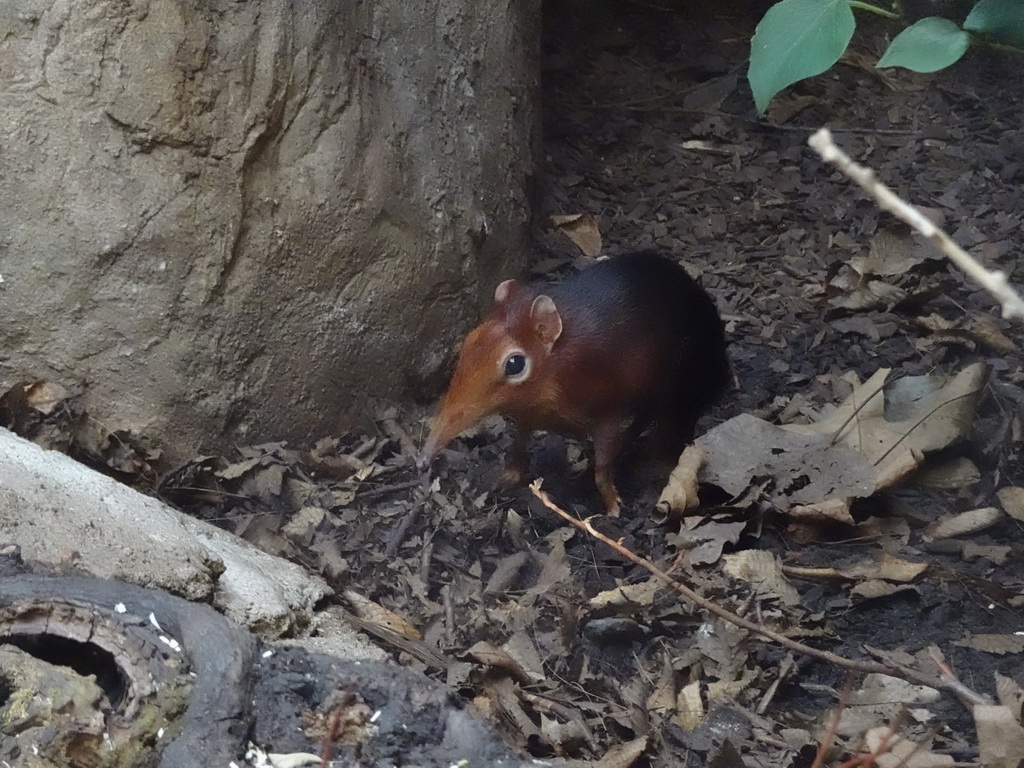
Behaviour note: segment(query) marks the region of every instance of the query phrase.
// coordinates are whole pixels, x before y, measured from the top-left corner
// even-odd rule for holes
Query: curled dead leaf
[[[468,656],[482,664],[504,670],[514,679],[524,685],[529,685],[535,682],[525,668],[505,650],[487,641],[479,641],[465,652]]]
[[[628,768],[643,754],[647,746],[648,738],[644,736],[639,738],[614,746],[597,762],[593,764],[595,768]]]
[[[827,416],[809,425],[788,425],[784,428],[798,434],[828,435],[832,442],[849,446],[863,455],[876,468],[876,490],[892,486],[921,464],[925,452],[944,448],[957,438],[968,434],[973,423],[976,401],[988,377],[988,367],[979,363],[967,367],[948,380],[935,376],[904,377],[885,386],[889,370],[881,369],[861,385],[840,405]]]
[[[50,415],[61,402],[69,396],[68,392],[63,386],[49,381],[41,380],[28,385],[25,390],[25,404],[44,415]]]
[[[699,502],[698,495],[698,478],[701,466],[705,463],[705,454],[697,444],[691,444],[682,453],[675,468],[673,469],[656,505],[657,509],[665,515],[682,512],[697,506]]]
[[[602,246],[602,240],[597,220],[590,214],[571,214],[567,215],[551,215],[551,221],[558,230],[565,235],[588,257],[595,258],[600,254]]]
[[[1003,512],[994,507],[986,507],[944,517],[928,528],[925,534],[926,539],[945,539],[976,532],[994,524],[1004,517]]]

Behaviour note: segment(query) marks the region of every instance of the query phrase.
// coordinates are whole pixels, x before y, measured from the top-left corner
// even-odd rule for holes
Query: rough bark
[[[367,395],[394,397],[422,388],[499,276],[515,271],[522,261],[531,148],[539,2],[440,0],[423,3],[390,2],[174,0],[51,0],[26,3],[0,19],[0,233],[0,303],[0,385],[31,376],[86,383],[90,413],[111,427],[145,430],[178,456],[234,440],[307,437],[328,432]]]

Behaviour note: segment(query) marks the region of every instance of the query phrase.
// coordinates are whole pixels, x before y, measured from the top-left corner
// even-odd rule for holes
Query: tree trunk
[[[272,438],[304,439],[334,430],[362,396],[402,397],[429,380],[496,281],[522,267],[534,133],[539,3],[455,0],[369,2],[236,0],[61,0],[28,3],[1,19],[0,186],[0,384],[31,377],[86,384],[88,412],[109,427],[144,430],[180,458],[202,447]]]

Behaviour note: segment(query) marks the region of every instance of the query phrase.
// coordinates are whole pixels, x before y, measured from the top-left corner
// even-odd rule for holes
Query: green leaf
[[[748,77],[758,111],[763,114],[773,96],[786,87],[798,81],[824,72],[837,61],[849,43],[855,28],[854,15],[847,0],[782,0],[769,9],[758,25],[752,41]]]
[[[900,66],[916,72],[926,73],[945,68],[960,59],[970,44],[970,36],[952,21],[938,17],[929,17],[920,20],[897,35],[877,64],[877,68]]]
[[[1019,0],[979,0],[964,22],[964,29],[989,35],[998,41],[1024,47],[1024,4]]]

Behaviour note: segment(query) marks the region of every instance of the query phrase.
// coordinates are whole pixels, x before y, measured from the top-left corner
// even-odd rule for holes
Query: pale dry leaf
[[[533,683],[543,682],[546,678],[543,669],[543,662],[534,642],[525,631],[520,630],[513,633],[501,648],[517,663]]]
[[[669,662],[664,670],[660,680],[646,700],[646,708],[652,714],[665,714],[674,711],[677,696],[675,688],[675,679],[674,671]]]
[[[260,464],[262,460],[262,457],[257,457],[233,463],[221,470],[215,471],[214,475],[220,478],[228,480],[237,479],[241,477]]]
[[[882,541],[891,540],[895,544],[905,546],[909,541],[911,534],[911,527],[906,519],[891,516],[886,518],[870,517],[858,524],[852,537],[857,540],[870,540],[877,539]]]
[[[66,388],[54,382],[43,380],[39,380],[25,387],[24,398],[25,404],[44,415],[49,415],[56,409],[60,402],[68,398],[69,394]]]
[[[601,610],[611,607],[624,607],[631,611],[651,605],[655,595],[659,590],[665,588],[663,583],[659,579],[651,578],[643,582],[622,585],[602,592],[592,598],[587,603],[588,610],[592,611]]]
[[[996,671],[995,676],[995,687],[999,703],[1008,708],[1016,721],[1020,723],[1024,714],[1024,689],[1012,678],[1004,676]]]
[[[813,736],[809,730],[801,728],[782,728],[779,732],[779,736],[783,742],[795,751],[799,751],[812,743]]]
[[[281,529],[282,533],[290,538],[297,539],[308,535],[327,517],[327,511],[321,507],[307,506],[298,510]]]
[[[498,594],[506,591],[516,584],[520,573],[530,558],[530,554],[524,550],[504,557],[499,560],[493,572],[484,589],[484,594]]]
[[[681,550],[689,550],[687,560],[690,565],[707,565],[718,561],[726,544],[736,544],[747,525],[746,521],[723,523],[702,520],[701,524],[689,530],[683,529],[677,534],[670,534],[667,538],[672,545]]]
[[[552,746],[556,752],[562,753],[568,751],[571,745],[584,743],[586,739],[586,734],[580,722],[574,718],[565,721],[552,717],[542,709],[538,713],[541,723],[541,735],[544,741]]]
[[[552,215],[551,221],[560,232],[565,235],[588,257],[595,258],[600,254],[602,247],[602,238],[596,218],[590,214]]]
[[[890,369],[881,369],[865,382],[827,416],[809,425],[788,425],[784,428],[799,434],[834,435],[838,442],[858,451],[874,466],[877,474],[877,489],[888,487],[902,479],[921,463],[925,452],[944,448],[955,439],[969,433],[973,420],[976,401],[988,377],[988,367],[980,363],[969,366],[947,381],[935,376],[903,377],[882,388]]]
[[[851,498],[841,498],[839,499],[830,499],[813,504],[795,505],[786,512],[789,516],[803,522],[818,522],[822,523],[835,522],[851,525],[855,522],[850,510]]]
[[[732,554],[728,554],[723,557],[724,571],[734,578],[750,583],[759,596],[778,597],[785,605],[798,605],[800,601],[799,593],[782,573],[782,566],[777,556],[765,550],[746,550]]]
[[[985,545],[980,545],[970,541],[963,542],[962,552],[962,556],[965,561],[970,561],[980,557],[986,559],[995,564],[1000,565],[1005,564],[1014,549],[1009,546]]]
[[[928,686],[915,685],[903,679],[877,673],[871,673],[865,676],[860,688],[851,698],[851,705],[858,706],[881,704],[891,705],[897,709],[904,704],[920,702],[931,702],[939,700],[941,696],[940,692]]]
[[[592,764],[594,768],[628,768],[636,762],[646,749],[648,737],[644,736],[624,743],[618,744],[609,749],[600,760]]]
[[[1004,487],[997,492],[997,498],[1004,511],[1012,518],[1019,521],[1024,521],[1024,488],[1018,487]]]
[[[549,591],[554,585],[568,583],[571,579],[570,568],[564,545],[565,535],[572,535],[576,529],[562,529],[547,537],[551,544],[551,550],[545,555],[539,555],[542,562],[542,569],[535,585],[528,590],[528,594],[543,594]]]
[[[855,580],[866,579],[879,579],[898,582],[909,582],[914,580],[924,572],[929,566],[925,563],[916,563],[900,559],[885,553],[881,559],[860,562],[852,566],[837,569],[837,572],[847,578]]]
[[[995,317],[986,313],[979,313],[971,316],[967,319],[965,331],[980,343],[1001,354],[1008,354],[1017,350],[1018,348],[1015,342],[1003,333]]]
[[[858,597],[865,600],[889,596],[900,592],[909,591],[917,591],[917,588],[911,585],[901,584],[896,584],[888,581],[878,580],[868,580],[855,585],[851,590],[851,595]]]
[[[676,712],[674,721],[687,732],[695,730],[701,723],[705,716],[705,710],[701,696],[701,687],[699,681],[694,681],[681,688],[676,700]]]
[[[996,507],[986,507],[943,517],[927,528],[923,538],[927,540],[950,538],[976,532],[993,525],[1003,519],[1004,513]]]
[[[524,742],[531,737],[540,737],[540,732],[533,720],[523,709],[518,686],[512,679],[504,677],[495,680],[489,681],[485,689],[489,701],[484,706],[491,714],[492,719],[499,722],[505,721],[513,724]]]
[[[935,489],[961,489],[970,487],[980,480],[980,472],[975,464],[967,457],[948,457],[935,461],[931,461],[921,467],[912,477],[912,482],[921,487]]]
[[[879,266],[869,257],[856,257],[840,267],[838,271],[829,281],[829,286],[842,292],[828,300],[831,305],[852,310],[861,310],[873,308],[885,309],[905,299],[907,295],[905,290],[886,281],[875,271]]]
[[[933,313],[928,315],[917,317],[915,320],[915,324],[922,329],[933,332],[951,331],[957,328],[957,322],[953,320],[948,319],[937,313]]]
[[[726,704],[736,701],[741,693],[752,683],[758,674],[755,670],[743,667],[740,671],[740,677],[733,679],[724,679],[709,682],[706,687],[707,702],[712,707],[717,704]]]
[[[845,446],[832,444],[831,435],[797,433],[788,427],[777,427],[748,414],[742,414],[716,427],[696,440],[708,459],[701,472],[701,480],[714,484],[736,497],[742,496],[750,486],[763,482],[763,495],[781,510],[819,504],[824,501],[836,500],[844,507],[851,499],[870,495],[875,487],[875,470],[859,453]]]
[[[323,760],[320,756],[310,753],[271,753],[267,752],[266,757],[271,768],[304,768],[308,766],[318,766],[323,764]]]
[[[847,706],[841,711],[838,732],[845,737],[859,736],[882,722],[888,722],[895,718],[905,706],[935,701],[940,698],[940,694],[932,688],[914,685],[906,681],[886,675],[873,673],[865,676],[859,689],[853,693]]]
[[[997,655],[1016,654],[1024,652],[1024,635],[1008,634],[969,634],[967,638],[954,642],[954,645]]]
[[[927,744],[918,744],[893,733],[892,727],[878,726],[867,731],[863,737],[871,753],[880,752],[875,759],[875,764],[880,768],[947,768],[956,764],[952,756],[943,754],[935,754]]]
[[[699,505],[698,492],[698,478],[701,467],[705,461],[705,455],[697,444],[691,444],[683,451],[664,488],[661,493],[656,506],[664,514],[678,513]]]
[[[511,655],[506,650],[486,641],[479,641],[466,651],[466,655],[485,665],[505,670],[516,680],[521,684],[528,685],[534,682],[530,673]]]
[[[871,265],[871,273],[887,277],[904,275],[926,259],[927,252],[916,244],[909,226],[900,223],[879,228],[871,240],[869,254],[867,258]],[[854,257],[849,260],[852,266],[861,257]]]
[[[1008,708],[1000,705],[975,705],[972,712],[975,720],[980,750],[980,763],[988,768],[1017,768],[1024,759],[1024,728],[1016,721]]]
[[[419,631],[402,617],[352,590],[345,590],[343,596],[348,601],[356,616],[366,622],[380,626],[410,638],[418,639],[422,636]]]

